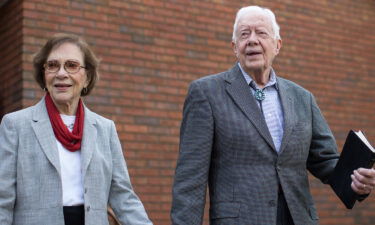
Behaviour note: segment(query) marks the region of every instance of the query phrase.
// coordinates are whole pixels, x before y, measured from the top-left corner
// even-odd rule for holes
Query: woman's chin
[[[56,94],[52,94],[51,97],[53,100],[55,104],[64,105],[66,104],[70,104],[72,101],[73,103],[75,98],[70,94],[68,93],[54,93]],[[77,99],[79,98],[78,96]]]

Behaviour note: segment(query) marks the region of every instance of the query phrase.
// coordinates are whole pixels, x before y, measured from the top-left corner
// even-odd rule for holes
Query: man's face
[[[245,15],[239,20],[235,33],[235,40],[232,44],[235,54],[243,69],[250,74],[254,72],[263,72],[271,67],[273,60],[278,53],[281,47],[281,40],[275,39],[271,21],[265,14],[255,12],[251,14]]]

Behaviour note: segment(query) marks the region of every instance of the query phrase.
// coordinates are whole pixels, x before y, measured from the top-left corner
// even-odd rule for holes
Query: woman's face
[[[83,88],[87,87],[88,83],[87,75],[85,69],[79,66],[85,67],[82,52],[78,46],[72,43],[64,43],[59,46],[54,48],[49,55],[46,62],[44,73],[46,86],[51,97],[59,110],[61,111],[61,108],[76,108]],[[52,72],[55,67],[56,72]]]

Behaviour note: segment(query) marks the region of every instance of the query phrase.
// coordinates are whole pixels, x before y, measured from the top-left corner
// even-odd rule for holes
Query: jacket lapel
[[[232,98],[235,103],[252,123],[261,135],[266,141],[272,149],[276,151],[270,134],[264,118],[257,104],[255,99],[252,97],[250,89],[242,75],[242,74],[237,64],[229,72],[228,77],[225,79],[227,83],[226,91]]]
[[[60,165],[58,153],[57,145],[52,127],[49,118],[45,104],[44,98],[36,104],[33,111],[32,120],[33,120],[32,125],[33,130],[41,147],[42,150],[50,162],[56,169],[61,176],[60,169]]]
[[[294,118],[296,118],[294,110],[294,102],[291,94],[288,93],[288,89],[287,85],[282,79],[278,79],[279,91],[279,95],[280,97],[283,110],[284,120],[284,132],[282,142],[280,149],[280,153],[283,153],[282,152],[286,146],[289,140],[290,135],[296,122]]]
[[[93,113],[86,107],[84,107],[85,109],[84,129],[83,134],[83,138],[81,146],[82,166],[82,171],[83,177],[85,177],[88,166],[92,158],[93,153],[95,148],[95,141],[97,137],[97,130],[95,126],[96,122],[96,120]]]

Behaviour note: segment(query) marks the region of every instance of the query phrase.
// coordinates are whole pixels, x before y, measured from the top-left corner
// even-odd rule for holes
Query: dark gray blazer
[[[284,114],[284,133],[280,153],[276,152],[273,142],[265,121],[255,100],[238,66],[236,64],[231,70],[222,73],[205,77],[192,82],[184,106],[180,137],[180,149],[173,189],[173,199],[171,217],[174,225],[190,225],[201,224],[203,215],[206,196],[206,188],[208,183],[210,200],[210,225],[275,225],[278,199],[278,182],[282,187],[295,225],[313,225],[318,224],[318,218],[312,197],[310,193],[307,170],[322,181],[326,183],[337,162],[338,157],[337,148],[334,138],[311,93],[292,82],[281,78],[277,78],[280,96]]]
[[[62,198],[62,189],[59,156],[56,141],[43,99],[37,105],[5,115],[0,126],[0,225],[64,225]],[[133,190],[131,184],[114,123],[92,112],[85,107],[85,113],[83,137],[81,152],[85,207],[85,225],[108,225],[107,205],[110,204],[119,220],[125,225],[152,225],[141,202]]]

